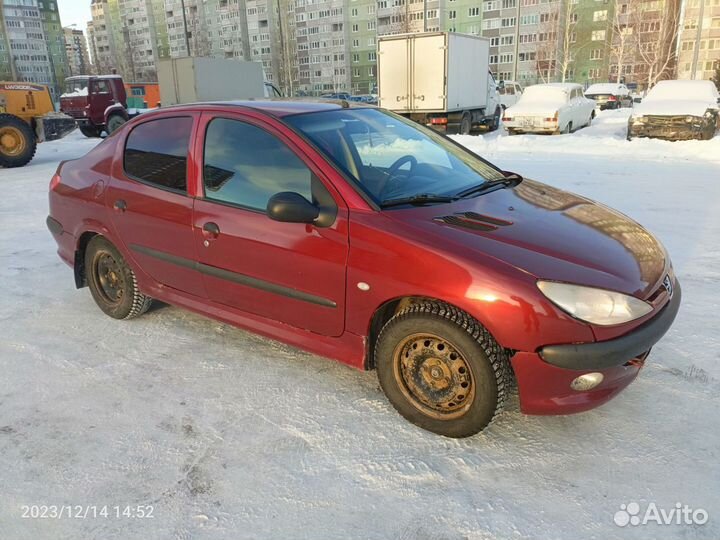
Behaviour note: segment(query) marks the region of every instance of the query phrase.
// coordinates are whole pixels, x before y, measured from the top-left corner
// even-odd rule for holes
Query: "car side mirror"
[[[634,103],[641,103],[642,99],[641,97],[635,97],[633,100]]]
[[[301,195],[295,192],[281,192],[272,196],[268,201],[266,209],[268,217],[276,221],[282,222],[301,223],[313,223],[318,217],[320,213],[319,208],[314,205]]]

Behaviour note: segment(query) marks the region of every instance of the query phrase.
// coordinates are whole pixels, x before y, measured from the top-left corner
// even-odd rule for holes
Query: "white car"
[[[522,95],[523,93],[523,88],[519,83],[512,81],[503,81],[500,86],[498,91],[500,95],[500,102],[503,109],[515,105]]]
[[[514,105],[506,109],[503,118],[503,122],[505,127],[511,135],[519,133],[568,133],[589,125],[594,117],[596,102],[584,96],[582,86],[575,83],[549,83],[527,87],[519,101]]]
[[[617,109],[624,107],[632,107],[633,100],[631,98],[629,89],[623,84],[609,83],[600,83],[592,85],[586,89],[584,93],[587,98],[592,99],[596,101],[596,107],[598,110]]]
[[[660,138],[668,140],[711,139],[720,127],[720,95],[714,83],[706,80],[667,80],[658,82],[640,103],[636,104],[629,120],[627,138],[642,137]]]

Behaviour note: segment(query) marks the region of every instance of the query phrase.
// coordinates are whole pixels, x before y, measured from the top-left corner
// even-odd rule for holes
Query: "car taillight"
[[[615,102],[613,101],[617,101],[615,96],[612,95],[608,97],[608,101]]]
[[[60,173],[63,166],[66,160],[62,160],[59,164],[50,182],[49,186],[49,190],[52,191],[61,183],[61,177]]]
[[[559,112],[557,110],[555,114],[553,117],[550,117],[544,118],[544,121],[549,122],[557,121],[559,116]]]
[[[512,121],[512,117],[504,116],[503,115],[502,120],[505,122]]]
[[[436,118],[432,118],[431,120],[431,124],[437,125],[442,124],[446,124],[448,123],[448,119],[445,117],[440,117]]]

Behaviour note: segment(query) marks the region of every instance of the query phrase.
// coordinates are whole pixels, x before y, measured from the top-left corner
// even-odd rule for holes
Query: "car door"
[[[115,103],[114,98],[107,80],[98,80],[96,79],[91,81],[89,90],[91,107],[90,112],[92,122],[97,125],[102,125],[105,121],[104,115],[106,108]]]
[[[193,200],[187,193],[187,177],[194,175],[194,164],[188,161],[188,152],[198,114],[179,113],[158,118],[154,115],[117,135],[125,138],[122,144],[118,144],[118,152],[113,163],[111,179],[106,192],[106,201],[116,235],[133,260],[158,283],[197,296],[205,297],[204,283],[195,267],[196,255],[192,229],[192,212]]]
[[[196,156],[202,155],[202,194],[194,203],[193,231],[199,257],[199,266],[210,299],[235,309],[324,335],[340,336],[344,329],[346,263],[348,254],[348,230],[347,207],[329,182],[301,149],[301,145],[277,123],[270,123],[265,117],[250,114],[207,114],[202,117]],[[334,221],[322,225],[273,221],[266,213],[268,198],[279,192],[297,192],[309,201],[333,207],[336,212]]]

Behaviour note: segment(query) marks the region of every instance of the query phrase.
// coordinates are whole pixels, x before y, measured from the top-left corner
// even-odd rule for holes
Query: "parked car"
[[[720,97],[714,82],[699,80],[672,80],[658,82],[648,93],[641,103],[635,105],[628,123],[627,140],[637,137],[649,137],[676,141],[677,140],[699,139],[706,140],[713,138],[720,126]]]
[[[527,87],[517,104],[507,108],[504,113],[503,120],[505,127],[511,135],[522,133],[548,133],[553,134],[568,133],[590,125],[595,115],[595,101],[586,98],[583,94],[582,86],[574,83],[548,83]]]
[[[262,101],[178,106],[151,111],[129,122],[82,158],[61,163],[50,184],[48,226],[56,240],[60,258],[73,268],[76,287],[88,286],[97,306],[110,317],[126,320],[146,312],[153,297],[340,361],[360,369],[375,369],[391,404],[408,420],[428,430],[455,438],[478,433],[500,412],[516,378],[521,410],[529,414],[567,414],[590,409],[608,401],[636,378],[650,350],[671,325],[680,305],[680,287],[665,249],[649,232],[622,214],[582,197],[503,171],[440,134],[393,113],[365,105],[321,101]]]
[[[618,109],[624,107],[632,107],[633,103],[629,90],[624,84],[606,83],[600,83],[592,85],[586,89],[584,93],[585,97],[596,101],[596,108],[600,110],[613,109]]]
[[[510,106],[515,105],[522,95],[523,91],[522,87],[520,84],[513,81],[502,81],[499,86],[498,90],[500,97],[500,102],[503,110]]]
[[[321,97],[325,99],[331,99],[348,100],[351,96],[349,93],[345,92],[341,92],[337,93],[330,93],[322,94]]]

